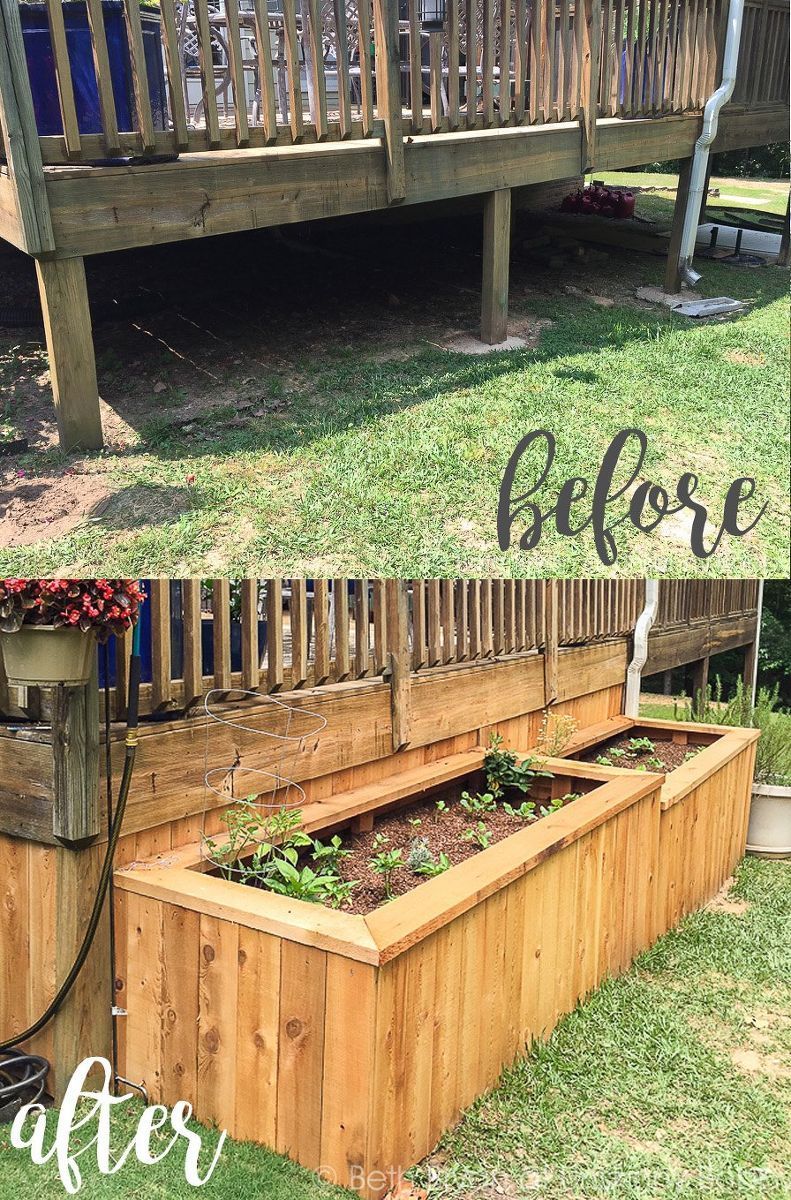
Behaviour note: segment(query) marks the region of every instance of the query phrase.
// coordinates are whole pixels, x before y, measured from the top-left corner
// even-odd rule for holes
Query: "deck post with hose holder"
[[[32,1101],[41,1082],[41,1062],[47,1091],[58,1104],[77,1065],[85,1058],[99,1056],[114,1062],[113,975],[110,910],[113,860],[123,820],[136,752],[140,663],[138,625],[134,628],[129,674],[127,732],[124,765],[116,805],[111,805],[103,840],[98,822],[90,830],[86,824],[98,810],[99,697],[96,673],[85,687],[65,689],[74,695],[53,702],[53,780],[56,792],[68,776],[73,805],[80,810],[81,835],[65,844],[55,834],[45,842],[34,835],[5,839],[12,848],[8,856],[20,876],[26,875],[28,906],[18,903],[8,915],[8,927],[0,931],[0,957],[3,979],[17,981],[18,986],[0,990],[0,1120],[11,1120],[20,1104]],[[26,894],[21,888],[8,890],[7,897]]]

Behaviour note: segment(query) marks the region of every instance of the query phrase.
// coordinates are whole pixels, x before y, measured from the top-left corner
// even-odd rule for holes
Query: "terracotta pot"
[[[9,684],[16,686],[82,685],[89,680],[97,643],[92,633],[66,627],[23,625],[16,633],[0,633],[5,668]]]
[[[766,784],[753,784],[751,805],[746,848],[749,853],[768,858],[791,858],[791,786],[785,786]]]

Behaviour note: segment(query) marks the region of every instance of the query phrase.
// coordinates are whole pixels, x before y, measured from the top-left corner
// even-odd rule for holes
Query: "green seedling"
[[[490,793],[472,795],[466,791],[461,794],[460,804],[464,811],[471,815],[496,811],[497,803],[494,796]]]
[[[629,740],[629,749],[635,752],[644,752],[653,753],[655,749],[655,745],[651,739],[647,737],[636,737]]]
[[[382,877],[386,900],[392,899],[392,880],[394,873],[405,865],[400,847],[388,850],[384,850],[372,857],[370,861],[371,868]]]
[[[613,765],[610,758],[606,755],[600,755],[596,757],[595,761],[598,765],[609,766]]]
[[[443,873],[448,870],[451,865],[449,858],[444,852],[441,852],[437,860],[432,859],[426,862],[419,867],[416,872],[417,874],[428,877],[434,877]]]
[[[542,777],[551,778],[553,773],[542,770],[535,764],[536,760],[526,759],[519,763],[515,752],[503,749],[503,737],[494,733],[490,738],[489,748],[484,758],[484,769],[486,776],[488,791],[497,799],[510,789],[515,789],[525,794],[529,792],[536,778]]]
[[[534,817],[536,809],[536,803],[532,801],[523,801],[517,809],[507,802],[504,802],[502,806],[506,814],[511,817],[525,822],[530,820]]]
[[[469,842],[474,843],[481,849],[486,849],[490,844],[491,836],[484,823],[480,820],[475,827],[468,827],[462,834],[462,839]]]

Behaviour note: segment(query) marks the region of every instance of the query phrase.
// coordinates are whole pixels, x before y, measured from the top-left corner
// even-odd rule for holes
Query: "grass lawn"
[[[414,1175],[433,1197],[492,1200],[499,1196],[544,1200],[779,1200],[790,1195],[791,1156],[791,863],[747,859],[740,865],[734,890],[690,918],[640,958],[628,975],[607,983],[560,1025],[547,1043],[534,1047],[525,1061],[505,1074],[498,1089],[477,1103]],[[226,1143],[219,1165],[202,1195],[219,1200],[259,1197],[269,1200],[337,1200],[346,1195],[257,1147]],[[181,1176],[181,1164],[175,1156],[159,1166],[126,1165],[116,1177],[98,1179],[85,1160],[86,1185],[80,1194],[91,1200],[136,1200],[194,1195]],[[62,1194],[49,1167],[35,1169],[17,1152],[11,1152],[0,1132],[0,1196],[23,1200]],[[130,1122],[118,1122],[118,1141],[130,1136]]]
[[[688,523],[675,517],[648,535],[622,525],[617,532],[620,573],[748,577],[786,573],[788,536],[788,275],[777,267],[742,269],[704,262],[702,293],[746,299],[750,310],[739,319],[698,325],[634,298],[637,286],[662,282],[664,260],[614,248],[558,269],[531,256],[524,243],[532,222],[522,217],[514,241],[511,282],[512,324],[530,343],[526,350],[471,358],[441,348],[448,334],[477,325],[480,282],[480,220],[460,217],[418,226],[319,223],[311,233],[287,231],[287,242],[261,233],[107,257],[88,263],[92,294],[109,301],[140,292],[154,311],[96,324],[96,343],[109,446],[103,453],[66,458],[55,448],[45,355],[34,331],[0,330],[0,414],[24,427],[36,449],[20,459],[0,459],[0,566],[8,574],[262,574],[446,576],[603,574],[590,532],[564,538],[548,523],[540,545],[529,553],[498,550],[495,526],[499,484],[516,442],[532,429],[552,429],[559,439],[555,467],[537,498],[547,508],[565,478],[578,473],[592,482],[611,437],[623,427],[639,426],[650,440],[643,476],[674,490],[680,472],[699,474],[698,494],[718,527],[727,486],[740,474],[755,476],[758,491],[743,515],[751,519],[766,501],[768,513],[746,538],[726,537],[714,557],[701,562],[688,547]],[[32,303],[29,262],[3,264],[18,304]],[[638,210],[668,224],[673,197],[660,192],[639,198]],[[539,458],[528,465],[517,483],[534,481]],[[772,205],[783,203],[779,185],[766,188]]]

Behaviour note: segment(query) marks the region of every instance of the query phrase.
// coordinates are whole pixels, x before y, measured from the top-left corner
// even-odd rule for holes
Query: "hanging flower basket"
[[[17,686],[85,685],[90,677],[97,642],[104,642],[112,635],[121,635],[136,623],[143,594],[135,580],[40,580],[0,579],[0,643],[8,683]]]

